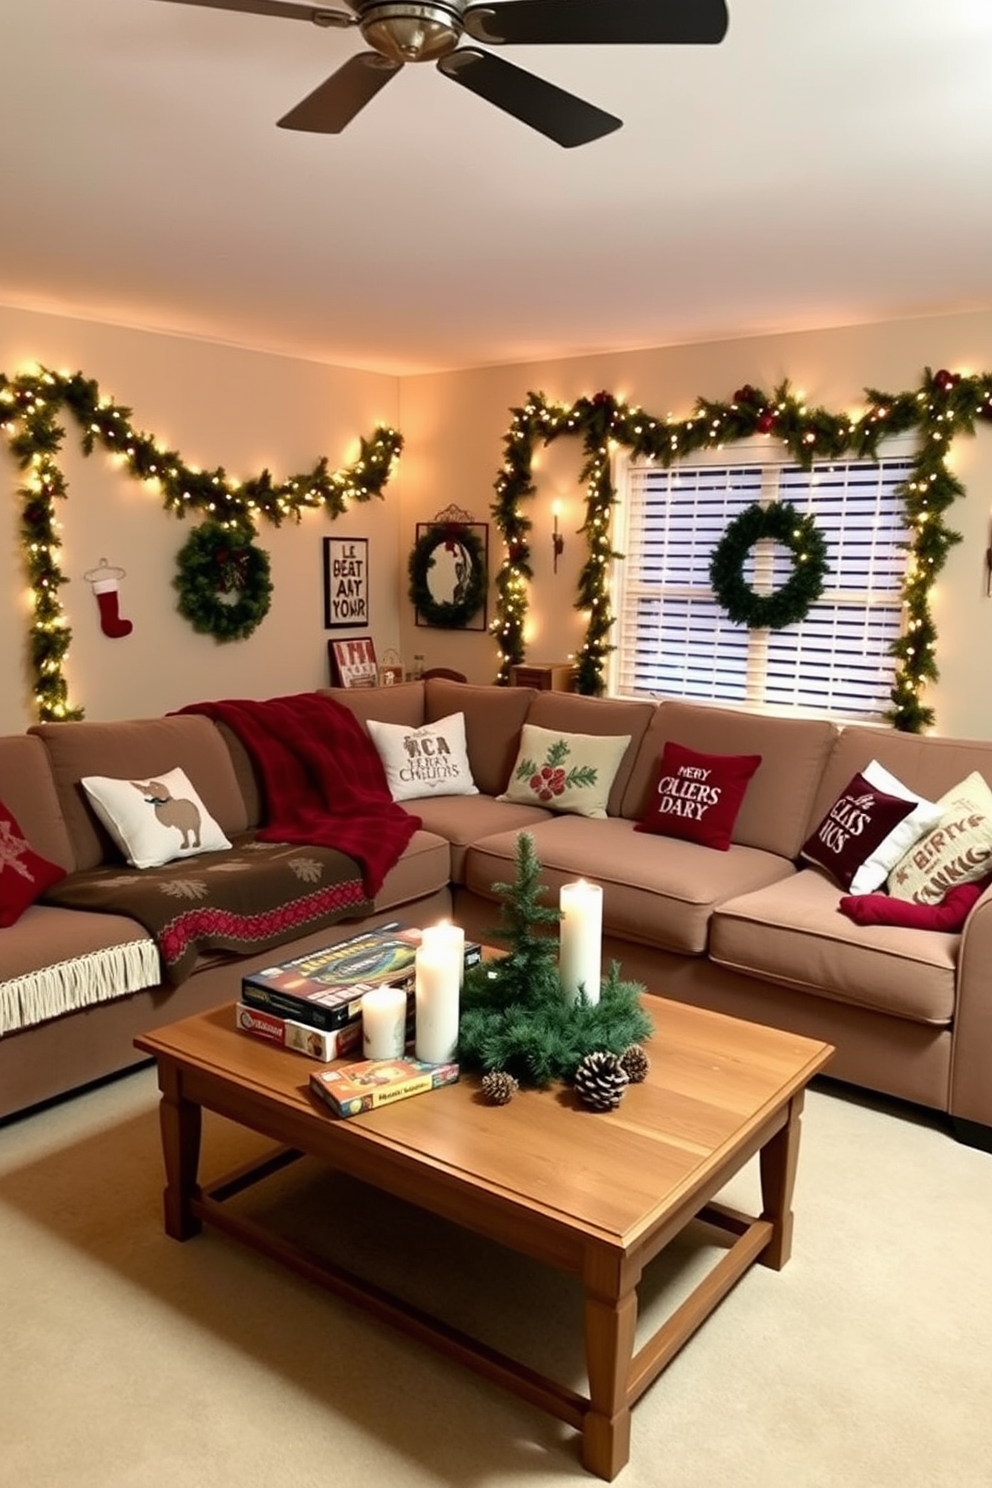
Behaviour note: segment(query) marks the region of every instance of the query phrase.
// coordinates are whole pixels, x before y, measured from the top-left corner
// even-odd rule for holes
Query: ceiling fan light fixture
[[[360,30],[367,43],[398,64],[436,60],[449,54],[455,49],[462,34],[462,27],[457,10],[444,4],[382,3],[364,7],[359,18]]]

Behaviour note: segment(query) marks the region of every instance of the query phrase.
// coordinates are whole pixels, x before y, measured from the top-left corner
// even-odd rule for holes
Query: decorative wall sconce
[[[553,572],[557,574],[558,560],[563,553],[564,539],[559,530],[559,504],[556,500],[553,504],[553,531],[552,535],[553,557]]]

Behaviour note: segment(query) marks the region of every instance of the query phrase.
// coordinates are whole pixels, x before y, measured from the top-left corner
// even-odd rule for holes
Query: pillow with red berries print
[[[566,733],[526,723],[522,730],[519,750],[506,791],[496,799],[540,806],[552,811],[604,818],[610,791],[631,736],[606,736]]]

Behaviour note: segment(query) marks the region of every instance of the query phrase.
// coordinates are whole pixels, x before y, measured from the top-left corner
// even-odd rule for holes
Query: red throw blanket
[[[265,804],[265,824],[256,832],[259,839],[335,848],[353,858],[361,867],[365,890],[371,899],[376,892],[422,822],[392,801],[381,761],[366,731],[346,706],[313,692],[262,701],[238,699],[193,703],[178,712],[200,713],[227,724],[243,742],[258,772]]]

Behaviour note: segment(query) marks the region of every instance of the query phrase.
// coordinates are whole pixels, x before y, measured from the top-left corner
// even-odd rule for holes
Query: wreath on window
[[[177,556],[178,573],[173,582],[179,593],[178,609],[196,631],[211,634],[220,642],[243,639],[250,635],[263,620],[270,607],[272,587],[268,554],[252,544],[251,535],[209,521],[194,529]]]
[[[826,542],[810,516],[800,515],[790,502],[774,502],[766,506],[752,504],[730,523],[711,557],[709,572],[714,595],[732,621],[752,629],[782,629],[803,619],[822,592],[828,567]],[[757,594],[744,578],[743,567],[752,546],[761,539],[770,539],[786,547],[793,556],[793,574],[781,588],[770,594]]]
[[[469,527],[459,523],[431,525],[417,541],[410,555],[408,566],[410,600],[427,624],[440,628],[459,628],[466,625],[481,607],[487,595],[488,579],[484,549],[480,537]],[[442,546],[452,552],[462,548],[465,557],[460,564],[456,557],[456,582],[451,601],[438,601],[431,592],[428,576],[436,561],[435,555]]]

